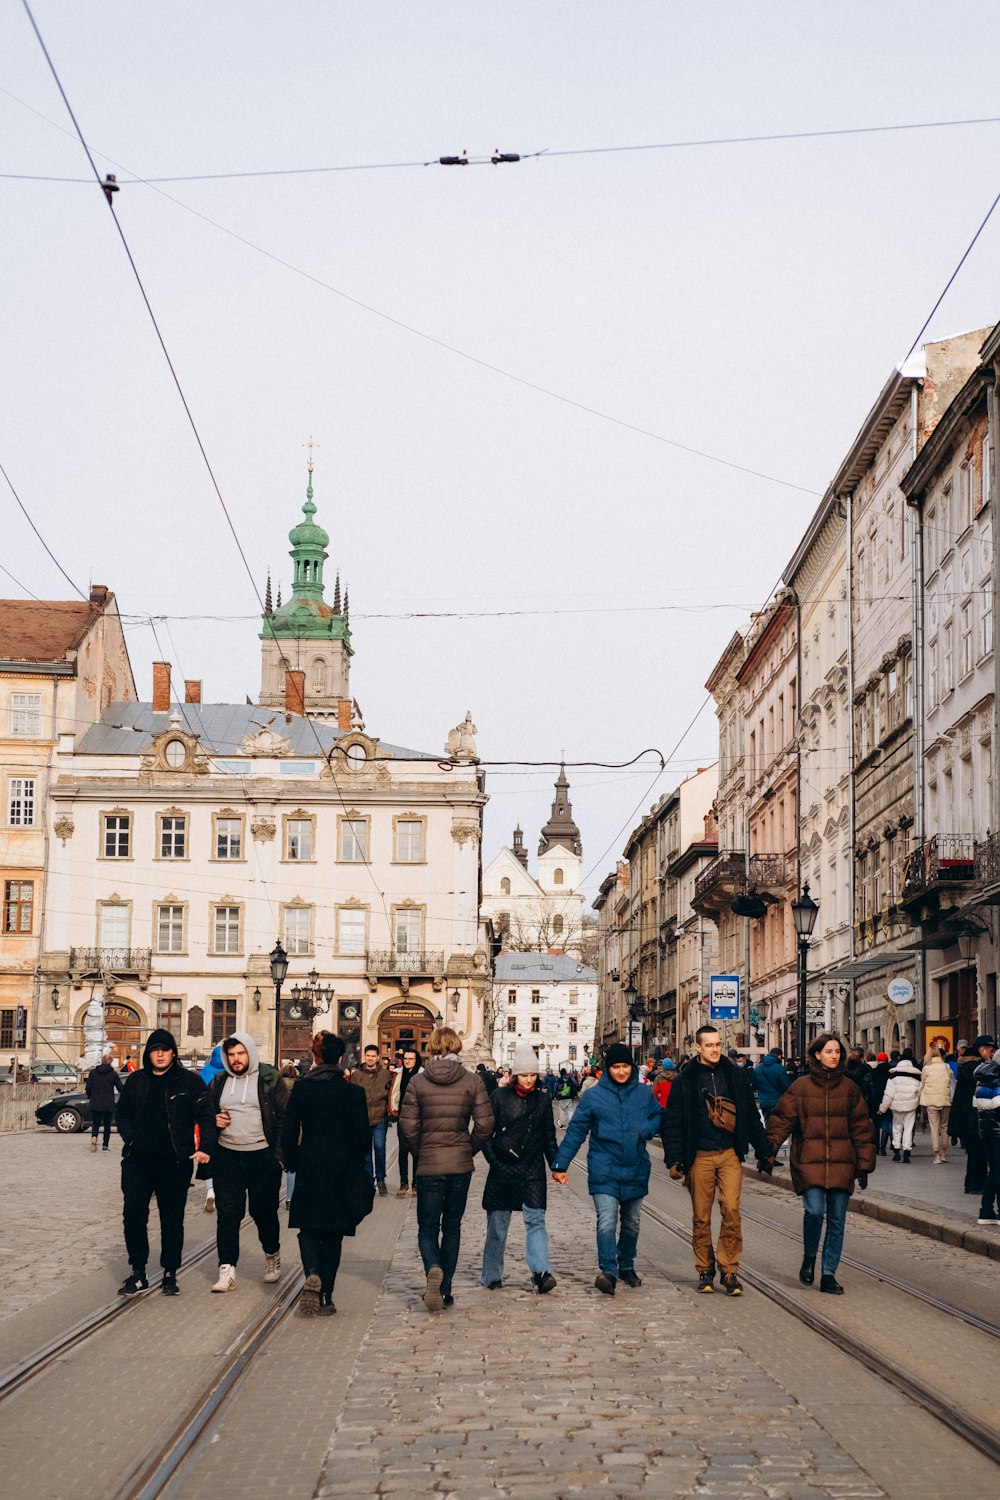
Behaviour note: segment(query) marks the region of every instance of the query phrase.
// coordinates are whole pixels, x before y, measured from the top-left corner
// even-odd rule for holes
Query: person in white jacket
[[[953,1074],[940,1049],[932,1048],[926,1053],[920,1083],[919,1104],[925,1111],[929,1123],[934,1165],[947,1162],[948,1134],[948,1115],[955,1082]]]
[[[893,1161],[910,1163],[916,1115],[920,1099],[921,1083],[921,1073],[908,1053],[904,1053],[897,1065],[890,1072],[885,1091],[879,1109],[880,1114],[892,1111],[892,1131]]]

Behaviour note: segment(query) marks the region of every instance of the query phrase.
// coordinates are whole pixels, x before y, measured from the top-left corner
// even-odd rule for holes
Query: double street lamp
[[[288,967],[288,956],[281,943],[279,938],[269,957],[271,978],[275,989],[275,1034],[274,1041],[275,1067],[280,1070],[281,1065],[280,1052],[281,1012],[281,988],[287,975]]]
[[[819,910],[818,905],[809,895],[809,883],[805,882],[797,900],[790,905],[798,941],[799,975],[799,984],[796,1020],[796,1049],[799,1065],[803,1064],[806,1051],[806,1018],[808,953],[809,941],[814,930]]]
[[[633,1027],[636,1022],[641,1022],[646,1013],[646,1001],[639,996],[634,985],[631,981],[624,988],[623,995],[629,1019],[629,1046],[635,1050],[635,1044],[633,1040]],[[641,1024],[640,1025],[640,1033],[639,1052],[642,1045]]]

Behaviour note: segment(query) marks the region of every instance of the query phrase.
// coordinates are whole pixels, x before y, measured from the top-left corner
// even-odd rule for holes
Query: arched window
[[[325,661],[321,658],[316,658],[313,663],[312,674],[312,690],[314,694],[323,694],[326,690],[326,666]]]
[[[502,895],[511,895],[511,880],[507,877],[501,878],[500,889]]]
[[[564,872],[561,867],[557,867],[553,873],[553,883],[556,885],[564,885]]]
[[[557,935],[561,935],[564,928],[564,920],[562,914],[556,914],[553,918],[553,932]]]

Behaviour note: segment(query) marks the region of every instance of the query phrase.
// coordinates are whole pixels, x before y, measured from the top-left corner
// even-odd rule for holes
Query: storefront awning
[[[913,960],[914,954],[911,949],[902,949],[861,956],[837,967],[815,975],[810,974],[809,978],[829,982],[843,983],[903,963],[907,963]]]

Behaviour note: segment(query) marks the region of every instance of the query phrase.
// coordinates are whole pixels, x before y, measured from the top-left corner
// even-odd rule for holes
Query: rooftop
[[[562,954],[552,954],[545,952],[503,952],[496,958],[495,975],[497,981],[503,983],[524,983],[529,982],[552,983],[570,981],[587,984],[597,982],[597,975],[595,970],[575,959]]]
[[[94,602],[0,600],[0,660],[50,662],[64,661],[68,653],[78,647],[89,629],[103,612]]]

